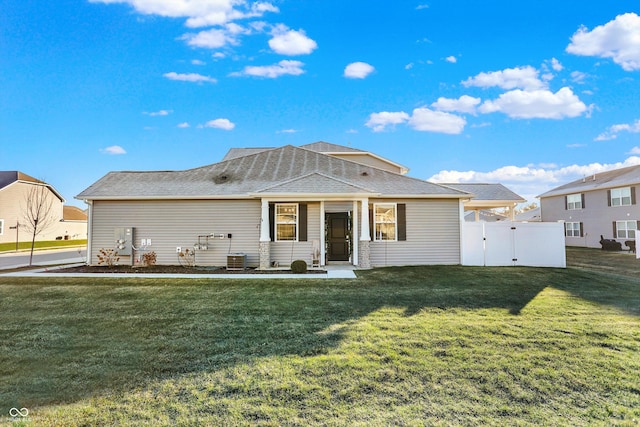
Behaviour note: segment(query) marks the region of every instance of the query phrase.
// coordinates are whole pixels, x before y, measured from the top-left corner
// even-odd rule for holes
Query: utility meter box
[[[134,236],[134,227],[119,227],[114,229],[114,246],[117,251],[120,255],[128,256],[132,256],[132,247]]]

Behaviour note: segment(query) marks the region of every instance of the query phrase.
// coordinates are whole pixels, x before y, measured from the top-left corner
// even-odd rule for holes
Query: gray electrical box
[[[134,227],[118,227],[114,229],[114,247],[118,254],[122,256],[130,256],[132,265],[133,265],[133,251]]]

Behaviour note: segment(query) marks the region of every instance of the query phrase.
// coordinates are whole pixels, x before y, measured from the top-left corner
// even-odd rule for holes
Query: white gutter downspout
[[[320,266],[326,266],[325,234],[325,203],[323,199],[320,202]]]
[[[88,216],[87,239],[87,257],[86,264],[91,266],[92,249],[92,245],[93,223],[93,200],[84,200],[88,207]]]
[[[461,265],[465,265],[464,252],[464,242],[465,238],[464,231],[464,223],[465,219],[464,214],[464,206],[463,199],[459,199],[459,228],[460,236],[459,240],[460,262]],[[476,215],[479,213],[476,209]]]

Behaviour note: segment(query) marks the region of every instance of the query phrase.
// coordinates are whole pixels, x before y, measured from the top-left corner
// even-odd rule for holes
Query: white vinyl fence
[[[472,266],[524,266],[566,268],[566,259],[564,229],[564,223],[558,223],[479,222],[464,222],[463,227],[463,245],[462,264]]]

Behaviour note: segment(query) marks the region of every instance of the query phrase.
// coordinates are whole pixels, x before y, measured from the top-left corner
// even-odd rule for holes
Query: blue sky
[[[84,206],[73,196],[112,170],[181,170],[218,162],[230,148],[299,145],[322,140],[374,152],[410,168],[410,176],[440,182],[501,182],[529,200],[552,187],[599,171],[640,163],[640,6],[637,1],[584,2],[579,0],[518,2],[504,0],[356,1],[109,0],[37,2],[4,0],[0,22],[0,170],[17,170],[52,183],[71,205]]]

